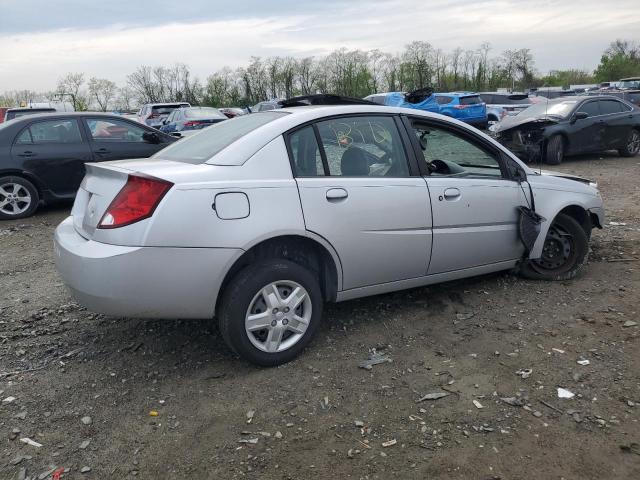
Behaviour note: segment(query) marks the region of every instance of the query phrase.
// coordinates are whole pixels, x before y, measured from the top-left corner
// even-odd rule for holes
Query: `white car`
[[[341,105],[286,108],[230,119],[171,145],[149,159],[89,164],[70,216],[58,226],[55,236],[56,267],[79,302],[95,311],[117,316],[172,318],[218,318],[222,335],[233,350],[257,365],[276,365],[293,359],[308,344],[321,321],[323,302],[345,300],[515,268],[530,278],[565,279],[573,277],[586,259],[591,228],[603,224],[603,201],[594,185],[578,177],[563,178],[533,171],[497,142],[463,123],[437,114],[376,105]],[[538,222],[527,224],[530,215]]]

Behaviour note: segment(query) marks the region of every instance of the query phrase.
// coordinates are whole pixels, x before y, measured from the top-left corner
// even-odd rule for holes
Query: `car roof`
[[[183,101],[177,101],[175,102],[153,103],[149,103],[144,105],[145,106],[153,106],[151,107],[158,106],[162,106],[181,105],[190,105],[189,102]]]
[[[11,108],[7,109],[7,112],[17,112],[36,111],[56,111],[56,109],[52,107],[13,107],[15,108]]]
[[[60,112],[57,111],[49,113],[38,113],[26,116],[22,116],[12,120],[11,121],[14,125],[19,123],[28,121],[30,122],[37,119],[50,119],[73,118],[86,116],[97,117],[101,117],[115,119],[127,119],[124,116],[105,112],[92,112],[88,111],[78,112]],[[132,121],[130,118],[128,121]]]

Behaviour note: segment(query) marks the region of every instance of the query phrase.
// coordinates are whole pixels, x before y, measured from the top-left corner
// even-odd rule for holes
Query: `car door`
[[[600,151],[605,149],[605,123],[601,115],[597,99],[592,99],[584,102],[576,107],[573,113],[580,112],[586,113],[589,117],[582,119],[572,120],[568,126],[569,150],[572,153],[578,153]]]
[[[22,168],[36,176],[54,195],[61,196],[73,195],[79,186],[84,174],[84,163],[92,160],[91,150],[86,139],[82,137],[77,118],[60,118],[51,120],[41,120],[32,122],[17,135],[11,148],[11,154],[15,162],[22,162]]]
[[[630,109],[620,101],[612,98],[613,99],[599,99],[599,106],[604,124],[604,141],[606,149],[617,149],[624,145],[628,138],[632,128],[632,117]]]
[[[429,191],[433,218],[433,243],[428,274],[435,274],[514,260],[522,257],[524,250],[519,238],[517,225],[519,217],[518,206],[527,204],[520,184],[510,178],[506,162],[511,160],[502,157],[500,151],[468,130],[442,122],[430,121],[414,117],[405,122],[412,135],[413,144],[419,155],[419,159]]]
[[[289,134],[288,139],[293,170],[297,181],[306,228],[324,238],[335,248],[342,264],[344,290],[418,277],[426,275],[431,247],[431,212],[426,184],[419,174],[415,160],[410,169],[406,135],[404,142],[394,116],[384,115],[342,116],[320,121]]]
[[[87,116],[84,120],[91,149],[93,153],[94,161],[103,161],[136,158],[147,158],[166,146],[163,134],[155,130],[148,129],[127,120],[110,117],[95,117]],[[160,143],[153,143],[145,139],[145,132],[154,133],[161,141]]]

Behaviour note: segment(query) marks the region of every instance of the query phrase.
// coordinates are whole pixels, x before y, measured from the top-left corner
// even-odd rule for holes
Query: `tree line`
[[[475,91],[492,91],[498,88],[508,88],[515,92],[545,86],[566,86],[618,79],[625,76],[640,75],[640,43],[617,39],[603,52],[600,63],[593,72],[577,69],[553,71],[543,77],[537,73],[533,55],[528,48],[510,49],[494,55],[490,44],[485,42],[476,49],[456,48],[447,52],[424,41],[416,41],[407,45],[401,53],[393,54],[377,50],[349,50],[342,48],[322,57],[295,58],[290,56],[252,57],[246,67],[234,68],[225,67],[210,75],[203,81],[194,76],[187,65],[159,66],[141,66],[127,76],[126,84],[120,86],[108,79],[88,78],[82,73],[69,73],[59,79],[55,90],[50,92],[13,91],[0,95],[0,105],[14,106],[23,101],[58,99],[72,103],[76,110],[132,110],[145,103],[185,101],[194,105],[221,106],[246,106],[265,100],[317,93],[331,93],[356,97],[364,97],[373,93],[392,91],[409,91],[430,85],[438,91],[470,90]]]

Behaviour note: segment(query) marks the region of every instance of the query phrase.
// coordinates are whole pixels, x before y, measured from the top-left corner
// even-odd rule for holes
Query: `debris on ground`
[[[20,441],[29,445],[32,446],[39,448],[43,446],[43,445],[27,437],[24,437],[20,439]]]
[[[85,425],[91,425],[92,423],[92,418],[89,416],[85,416],[81,418],[81,422]]]
[[[476,408],[480,409],[484,408],[482,404],[477,400],[473,399],[475,400],[472,401]]]
[[[525,399],[521,397],[501,397],[500,400],[505,403],[512,406],[520,407],[525,405],[526,403]]]
[[[559,398],[565,398],[570,399],[574,397],[575,395],[574,393],[566,389],[562,388],[558,387],[560,388],[557,388],[557,394]]]
[[[633,443],[620,445],[620,449],[623,451],[627,453],[634,453],[632,454],[640,455],[640,445],[639,443],[631,442]]]
[[[578,364],[582,366],[586,366],[590,364],[590,361],[587,359],[579,359],[577,362]]]
[[[444,392],[437,392],[433,393],[430,393],[423,396],[417,400],[416,399],[416,403],[419,403],[428,400],[436,400],[450,395],[450,393]]]
[[[247,417],[246,423],[249,424],[252,422],[256,412],[254,411],[256,410],[249,410],[246,414],[246,419]]]
[[[362,361],[359,365],[359,367],[364,369],[371,370],[374,365],[385,363],[391,363],[393,360],[387,355],[383,353],[379,353],[374,350],[368,355],[366,360]]]
[[[521,369],[515,372],[515,373],[523,379],[526,379],[530,377],[532,373],[533,370],[529,368],[530,369]]]
[[[638,324],[637,322],[630,320],[628,320],[624,322],[623,327],[630,327],[637,326]]]
[[[396,439],[392,439],[388,441],[382,443],[382,447],[389,447],[397,444],[397,440]]]

